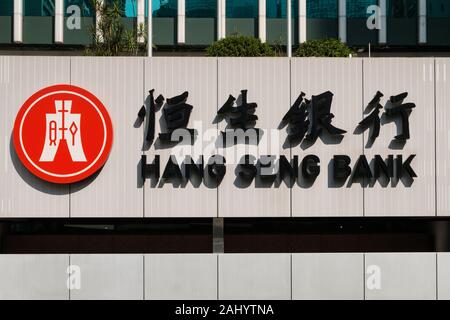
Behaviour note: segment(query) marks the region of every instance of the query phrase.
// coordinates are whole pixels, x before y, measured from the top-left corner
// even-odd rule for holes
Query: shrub
[[[233,35],[215,42],[206,49],[207,56],[222,57],[254,57],[271,56],[275,56],[275,52],[271,46],[267,43],[263,43],[257,38],[249,36]]]
[[[101,18],[97,27],[94,24],[91,29],[94,40],[93,44],[84,50],[86,55],[106,56],[129,55],[139,55],[145,53],[147,44],[146,27],[142,24],[138,25],[138,30],[126,30],[122,22],[121,18],[123,11],[121,3],[117,0],[111,3],[106,2],[108,1],[100,2],[97,0],[93,0],[93,5],[100,14]],[[142,38],[144,40],[142,43],[138,42],[138,38]]]
[[[346,44],[342,42],[338,39],[323,39],[321,40],[309,40],[301,44],[297,50],[295,51],[294,55],[298,57],[348,57],[349,55],[354,53]]]

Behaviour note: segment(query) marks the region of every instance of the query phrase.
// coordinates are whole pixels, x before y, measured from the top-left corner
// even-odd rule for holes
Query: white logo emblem
[[[52,162],[54,159],[59,147],[61,141],[66,141],[67,146],[73,162],[87,162],[83,149],[80,131],[80,114],[71,114],[72,101],[66,101],[56,100],[55,105],[56,113],[52,114],[46,114],[46,135],[44,147],[39,161],[44,162]]]

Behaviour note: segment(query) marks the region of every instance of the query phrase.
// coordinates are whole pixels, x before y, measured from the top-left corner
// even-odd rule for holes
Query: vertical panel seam
[[[436,252],[435,255],[435,279],[436,283],[435,290],[435,300],[437,300],[439,299],[439,295],[438,286],[439,286],[438,279],[438,252]]]
[[[70,282],[70,278],[71,274],[69,273],[68,283],[66,284],[70,284],[66,287],[68,287],[68,299],[71,300],[71,293]],[[68,268],[70,268],[66,271],[70,271],[71,261],[71,254],[68,254],[68,261],[69,263]]]
[[[219,254],[217,254],[216,257],[216,285],[217,289],[216,287],[216,293],[217,299],[218,301],[220,297],[219,294]]]
[[[142,268],[143,278],[143,299],[144,301],[146,297],[145,294],[146,293],[145,286],[146,288],[145,283],[146,283],[145,280],[145,254],[142,255],[143,258],[143,262],[142,260],[143,264],[142,266],[143,270]]]
[[[434,83],[433,89],[434,91],[434,174],[435,182],[434,180],[435,186],[434,193],[435,209],[434,207],[435,212],[435,216],[437,216],[437,208],[438,204],[437,203],[437,127],[436,129],[437,122],[437,118],[436,114],[437,110],[437,104],[436,97],[437,89],[436,68],[436,59],[433,59],[434,65],[433,75]]]
[[[289,101],[288,110],[290,109],[292,101],[292,58],[289,58]],[[293,207],[292,203],[293,193],[292,188],[293,187],[289,188],[289,195],[290,199],[289,203],[290,209],[289,207],[290,212],[290,216],[292,219],[293,215]],[[290,155],[290,159],[292,159],[293,155],[292,154],[292,145],[290,145],[289,148]],[[292,297],[292,289],[291,291],[291,299]]]
[[[145,218],[145,179],[143,179],[142,184],[142,217]],[[142,68],[143,72],[142,76],[143,82],[143,94],[144,106],[145,104],[145,89],[146,85],[145,80],[145,58],[142,58],[143,64]],[[142,137],[144,137],[145,124],[142,127]],[[141,152],[141,156],[145,154],[145,150],[142,148]],[[141,165],[143,165],[142,163],[141,161]]]
[[[361,72],[362,78],[361,76],[362,88],[362,108],[361,121],[364,117],[364,111],[365,105],[364,107],[365,102],[364,91],[364,59],[362,59],[361,68]],[[362,210],[362,214],[363,218],[366,215],[365,210],[365,194],[366,188],[363,186],[365,185],[364,180],[366,178],[363,178],[362,198],[362,206],[363,204]],[[365,155],[365,137],[363,132],[362,137],[362,154]]]
[[[69,196],[68,203],[68,217],[71,218],[71,200],[72,187],[71,189],[72,184],[69,184],[68,189]],[[69,57],[69,84],[72,85],[72,57]],[[69,261],[69,266],[70,264],[70,259]],[[69,298],[70,300],[70,296],[69,294]]]
[[[219,58],[215,58],[216,62],[216,114],[218,110],[219,92]],[[218,186],[216,190],[216,217],[219,218],[219,187],[221,186]],[[219,137],[219,124],[217,121],[216,126],[216,136]],[[216,150],[216,154],[218,154],[218,150]],[[222,244],[225,245],[225,243]],[[224,233],[223,236],[224,238]]]
[[[290,256],[290,295],[292,301],[293,299],[293,253],[291,253]]]
[[[363,300],[366,300],[366,276],[366,253],[363,253]]]
[[[219,58],[215,58],[216,62],[216,112],[218,111],[219,91]],[[220,297],[219,292],[220,283],[219,280],[219,254],[217,254],[216,257],[216,298],[218,301]],[[216,192],[216,217],[219,218],[219,192],[220,186],[218,186]],[[223,240],[223,252],[225,252],[225,240],[224,229],[222,234]],[[219,136],[219,125],[220,124],[216,123],[216,134],[218,138]],[[224,227],[225,221],[223,221],[223,229]],[[217,152],[219,150],[216,150],[216,154]],[[213,246],[214,248],[214,244],[213,242]],[[214,242],[214,237],[213,240]]]

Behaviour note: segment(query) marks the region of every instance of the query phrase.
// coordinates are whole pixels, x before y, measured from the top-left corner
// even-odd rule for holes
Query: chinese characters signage
[[[298,97],[282,118],[277,130],[286,130],[290,148],[303,141],[308,141],[309,145],[317,143],[317,139],[324,134],[344,138],[349,134],[345,129],[337,127],[333,122],[336,117],[343,116],[333,114],[333,92],[328,91],[311,96],[308,100],[306,93],[300,92]],[[301,159],[295,155],[289,159],[283,155],[264,155],[257,157],[246,153],[238,162],[234,171],[237,179],[241,179],[250,183],[256,179],[262,179],[274,183],[283,181],[291,187],[299,179],[314,181],[321,172],[321,159],[315,155],[306,155]],[[369,161],[365,155],[359,156],[352,165],[352,159],[344,154],[338,154],[333,156],[328,167],[332,178],[336,181],[360,182],[384,179],[399,181],[408,180],[405,185],[411,185],[417,175],[413,168],[412,163],[416,155],[388,155],[386,159],[377,154]],[[162,94],[155,99],[154,90],[150,90],[148,105],[142,107],[137,116],[143,122],[146,117],[145,134],[145,142],[152,143],[155,133],[155,114],[157,109],[162,108],[161,123],[166,124],[158,138],[164,143],[181,143],[180,135],[173,136],[175,130],[186,131],[183,137],[192,145],[197,135],[197,130],[188,128],[191,112],[197,106],[187,104],[189,93],[185,92],[175,97],[165,100]],[[175,181],[189,181],[195,176],[199,180],[211,179],[220,184],[227,171],[226,160],[224,156],[217,154],[205,160],[202,154],[197,160],[187,154],[181,161],[171,155],[165,166],[161,164],[160,155],[155,155],[153,161],[149,163],[146,154],[141,157],[141,179],[154,179],[163,183]],[[236,139],[239,135],[251,136],[249,132],[253,133],[255,146],[259,143],[264,130],[257,128],[258,116],[258,102],[248,102],[251,93],[243,88],[238,98],[230,94],[227,100],[218,110],[213,123],[227,122],[226,130],[220,132],[220,147],[224,148],[241,143],[252,144],[248,140]],[[384,94],[378,91],[366,107],[366,116],[361,115],[362,119],[359,123],[355,123],[355,128],[361,131],[370,130],[369,139],[373,142],[379,135],[381,129],[390,122],[382,122],[380,118],[399,119],[398,135],[392,138],[405,143],[410,137],[409,117],[416,105],[411,102],[405,102],[408,92],[391,96],[382,106]],[[278,119],[273,119],[275,128]]]

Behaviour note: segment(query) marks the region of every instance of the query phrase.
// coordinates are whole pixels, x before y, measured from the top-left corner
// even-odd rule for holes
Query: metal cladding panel
[[[19,255],[13,255],[5,254],[0,256],[0,300],[69,300],[69,290],[66,283],[68,275],[66,270],[69,266],[69,255],[49,255],[45,254]]]
[[[362,118],[362,59],[329,59],[321,58],[303,59],[293,58],[291,62],[291,106],[302,91],[306,94],[305,98],[309,99],[313,96],[329,91],[333,93],[331,112],[334,116],[331,125],[346,131],[343,137],[330,135],[324,128],[322,133],[313,144],[304,139],[301,143],[291,146],[292,156],[299,155],[299,160],[308,155],[317,155],[320,159],[320,174],[313,183],[302,179],[292,188],[292,215],[297,217],[304,216],[363,216],[363,187],[358,183],[349,184],[349,180],[336,182],[333,178],[333,171],[332,160],[334,155],[348,155],[354,162],[362,153],[363,137],[353,132]]]
[[[397,141],[393,138],[399,134],[402,127],[399,118],[388,118],[381,114],[381,127],[379,136],[370,147],[367,147],[369,132],[365,132],[365,154],[369,160],[375,155],[381,155],[384,159],[389,155],[403,155],[403,162],[411,155],[417,155],[410,163],[417,176],[411,184],[411,179],[403,177],[397,182],[378,181],[365,189],[364,198],[364,211],[366,216],[432,216],[436,215],[435,196],[435,122],[434,115],[435,111],[434,92],[434,60],[426,58],[422,59],[397,58],[364,59],[364,102],[366,106],[379,90],[384,96],[381,101],[383,106],[391,97],[405,92],[409,93],[403,103],[414,102],[416,106],[409,115],[410,139],[403,143]]]
[[[442,300],[450,300],[450,253],[437,253],[437,286],[438,290],[437,295],[437,299]]]
[[[83,181],[71,185],[71,217],[143,217],[143,189],[140,185],[140,172],[138,166],[142,152],[142,140],[143,132],[142,128],[135,128],[137,113],[144,102],[143,75],[143,58],[129,58],[81,57],[79,58],[71,58],[71,84],[86,89],[97,97],[104,104],[111,118],[114,133],[112,149],[105,165],[98,173]]]
[[[18,157],[15,150],[12,137],[13,128],[16,115],[24,102],[32,95],[45,87],[58,84],[68,84],[70,80],[70,59],[59,57],[14,57],[2,56],[0,60],[0,111],[3,124],[0,128],[1,137],[0,142],[0,149],[3,153],[0,159],[0,178],[2,182],[0,186],[0,217],[69,217],[69,187],[65,185],[58,185],[46,182],[34,176],[23,166]]]
[[[5,151],[0,160],[0,217],[246,217],[379,216],[417,216],[450,215],[446,157],[450,149],[447,126],[448,59],[410,58],[348,59],[304,58],[156,58],[148,59],[136,57],[5,57],[0,57],[0,102],[3,106],[0,111],[6,124],[1,128],[0,148]],[[102,101],[112,118],[114,130],[114,142],[109,158],[102,170],[86,180],[69,186],[47,183],[31,174],[19,161],[12,144],[12,130],[17,112],[26,99],[39,90],[54,84],[72,84],[90,91]],[[191,153],[195,162],[201,154],[206,162],[212,154],[225,155],[227,163],[227,174],[217,189],[208,183],[179,185],[148,179],[142,182],[140,162],[143,153],[150,164],[157,154],[161,157],[160,170],[162,174],[170,155],[190,147],[186,145],[171,147],[163,146],[157,141],[147,150],[143,144],[145,124],[139,124],[137,114],[141,106],[147,102],[150,88],[167,98],[189,91],[187,103],[193,106],[188,127],[197,129],[199,134]],[[332,125],[348,131],[339,142],[330,136],[320,138],[312,145],[286,146],[286,128],[280,128],[280,121],[302,91],[309,98],[329,90],[334,94],[331,111],[334,115]],[[258,178],[248,185],[236,178],[238,162],[245,153],[257,157],[280,154],[290,158],[297,154],[300,161],[307,155],[318,155],[322,172],[312,184],[301,179],[290,188],[284,181],[269,185]],[[419,176],[413,180],[359,182],[339,184],[333,180],[332,156],[342,154],[350,156],[352,169],[361,154],[365,154],[369,162],[376,156],[401,155],[404,161],[411,155],[416,155],[410,165]],[[223,148],[219,132],[225,129],[227,123],[216,118],[217,112],[231,94],[237,98],[243,89],[248,90],[248,101],[258,103],[256,128],[265,129],[258,146],[241,144]],[[409,117],[411,138],[403,145],[392,141],[401,128],[398,119],[389,119],[381,113],[381,133],[372,145],[368,144],[370,129],[362,133],[356,130],[367,105],[378,90],[384,94],[382,105],[393,95],[409,92],[405,102],[416,103]],[[161,111],[156,111],[156,138],[162,127]]]
[[[208,299],[234,300],[345,299],[388,300],[449,299],[448,272],[449,258],[447,253],[320,253],[288,254],[159,254],[150,255],[134,254],[76,254],[72,255],[56,254],[28,254],[0,255],[0,299],[104,299],[108,300],[123,299],[178,299],[185,300]]]
[[[450,112],[448,102],[450,99],[450,59],[439,58],[435,62],[436,99],[436,178],[437,216],[450,216],[450,136]]]
[[[290,191],[288,186],[283,182],[271,185],[258,178],[253,180],[249,183],[237,177],[236,170],[238,163],[245,154],[253,155],[257,159],[263,156],[271,155],[275,156],[284,155],[289,159],[290,155],[290,148],[284,148],[283,144],[286,138],[286,131],[277,129],[289,105],[289,60],[277,58],[220,58],[219,62],[218,81],[218,104],[219,108],[226,102],[230,94],[234,96],[239,104],[241,90],[248,90],[248,103],[257,103],[255,114],[258,118],[255,127],[264,131],[259,144],[247,145],[242,143],[223,147],[219,145],[218,152],[226,158],[227,172],[219,188],[219,216],[224,217],[290,217]],[[225,119],[218,123],[219,131],[224,131],[227,126]]]
[[[436,253],[365,253],[365,278],[366,282],[365,289],[365,300],[395,300],[399,299],[408,300],[436,300]]]
[[[138,254],[103,254],[99,255],[89,254],[75,254],[70,256],[70,265],[79,267],[80,283],[80,287],[71,289],[70,296],[71,300],[143,300],[143,285],[144,279],[143,260],[143,256]],[[77,275],[73,272],[72,275]]]
[[[152,300],[217,300],[217,255],[213,254],[152,254],[150,255],[145,255],[145,299]]]
[[[364,255],[361,253],[348,254],[340,253],[304,253],[292,255],[292,298],[295,300],[323,299],[322,300],[364,300]]]
[[[291,299],[291,254],[223,254],[219,256],[218,278],[219,294],[219,300],[286,300]]]
[[[160,93],[165,99],[180,95],[185,91],[189,93],[186,103],[193,106],[187,128],[197,130],[198,135],[192,146],[183,142],[172,146],[160,141],[159,135],[166,124],[162,115],[162,110],[156,111],[155,140],[149,148],[144,148],[148,163],[152,163],[156,155],[160,155],[160,167],[161,179],[146,179],[144,186],[145,217],[217,217],[217,189],[211,187],[207,182],[188,181],[182,186],[180,182],[163,180],[162,176],[167,163],[171,155],[177,156],[177,162],[180,166],[187,154],[198,164],[199,156],[203,155],[205,164],[210,157],[216,153],[215,143],[217,135],[217,129],[213,121],[216,113],[217,103],[217,60],[213,58],[154,58],[145,60],[145,91],[147,96],[149,90],[155,89],[155,100]],[[141,145],[144,140],[140,139]]]

